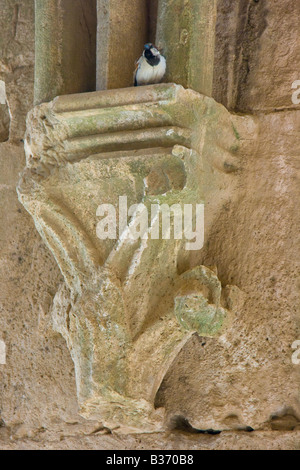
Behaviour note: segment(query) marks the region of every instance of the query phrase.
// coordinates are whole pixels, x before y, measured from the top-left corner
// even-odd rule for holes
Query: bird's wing
[[[136,60],[135,64],[135,68],[133,76],[134,83],[135,87],[137,84],[136,79],[136,75],[142,61],[143,57],[142,55],[138,60]]]
[[[135,63],[137,67],[141,64],[144,58],[143,56],[144,55],[140,56],[138,60],[137,59]]]
[[[139,65],[136,61],[136,65],[133,75],[134,84],[136,81],[136,74],[139,67]]]

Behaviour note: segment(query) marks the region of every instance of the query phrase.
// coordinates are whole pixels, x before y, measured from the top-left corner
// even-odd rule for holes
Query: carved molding
[[[128,240],[122,230],[118,240],[100,240],[96,233],[98,205],[109,202],[117,207],[119,196],[127,195],[128,205],[143,203],[147,208],[152,204],[199,204],[205,202],[211,192],[223,194],[225,187],[239,169],[255,132],[255,123],[251,117],[234,116],[212,99],[174,84],[164,84],[151,86],[58,97],[50,103],[38,105],[28,115],[25,147],[27,164],[18,187],[19,199],[33,218],[37,229],[54,256],[66,281],[55,296],[52,312],[54,328],[65,338],[75,364],[78,398],[83,416],[101,419],[106,425],[147,431],[161,429],[163,422],[163,410],[154,410],[155,396],[164,377],[178,353],[193,334],[217,337],[229,328],[231,316],[243,298],[238,289],[230,285],[223,289],[214,268],[202,266],[179,268],[181,258],[186,257],[185,240]],[[211,220],[208,215],[204,232],[209,233]]]

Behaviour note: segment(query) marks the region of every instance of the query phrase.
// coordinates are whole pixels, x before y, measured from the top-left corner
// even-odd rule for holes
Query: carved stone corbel
[[[216,208],[228,197],[228,182],[234,179],[255,126],[251,118],[234,116],[212,99],[174,84],[157,85],[58,97],[51,102],[37,106],[28,114],[26,144],[27,165],[18,188],[19,199],[33,218],[37,229],[56,259],[65,280],[55,297],[52,311],[54,328],[65,337],[75,365],[78,398],[81,412],[84,416],[100,419],[107,425],[130,429],[151,431],[161,429],[163,422],[163,409],[154,410],[155,396],[164,377],[178,353],[193,334],[215,337],[223,333],[230,324],[233,305],[230,287],[223,289],[213,268],[189,265],[185,239],[130,239],[125,236],[129,225],[121,226],[119,238],[102,240],[97,235],[97,209],[100,204],[113,204],[119,210],[119,196],[126,196],[128,205],[143,203],[148,208],[153,204],[200,204],[215,200]],[[211,209],[205,209],[205,237],[209,236],[212,221]],[[136,212],[130,219],[131,225],[138,216]],[[150,229],[155,222],[151,218]]]

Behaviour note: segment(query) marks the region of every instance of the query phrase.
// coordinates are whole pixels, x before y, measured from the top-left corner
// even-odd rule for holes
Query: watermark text
[[[292,103],[296,105],[300,104],[300,80],[295,80],[292,85],[292,89],[296,90],[292,93]]]
[[[4,342],[5,341],[0,340],[0,363],[1,365],[5,365],[6,363],[6,346]]]
[[[96,230],[97,237],[102,240],[110,239],[115,240],[118,238],[122,240],[135,240],[140,239],[145,240],[149,239],[156,240],[160,239],[165,240],[186,240],[185,246],[186,250],[199,250],[203,247],[204,241],[204,204],[174,204],[169,206],[168,204],[151,204],[149,210],[144,203],[130,205],[128,209],[127,200],[127,196],[119,196],[119,207],[117,208],[110,204],[102,204],[97,207],[96,216],[103,218],[97,223]]]
[[[295,340],[292,345],[292,349],[293,349],[297,350],[293,353],[292,358],[292,363],[296,365],[300,365],[300,340]]]

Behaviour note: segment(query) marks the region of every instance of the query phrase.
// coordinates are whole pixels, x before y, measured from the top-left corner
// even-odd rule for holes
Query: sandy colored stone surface
[[[6,93],[11,115],[10,136],[10,140],[19,141],[23,138],[25,130],[25,120],[27,112],[31,108],[33,101],[34,49],[34,0],[25,0],[21,2],[14,0],[1,1],[0,30],[1,28],[0,43],[0,80],[4,81],[6,85]]]
[[[1,282],[0,305],[0,339],[4,340],[7,346],[7,365],[0,365],[0,402],[1,418],[6,424],[27,423],[39,423],[51,421],[56,414],[56,410],[60,408],[63,415],[69,413],[73,414],[77,407],[74,381],[73,366],[63,340],[53,333],[48,312],[61,275],[48,251],[46,250],[27,213],[17,201],[15,187],[24,163],[23,147],[5,143],[0,148],[1,228],[1,255],[0,274]],[[63,400],[59,398],[61,393],[66,396]],[[61,363],[58,368],[52,366]],[[40,270],[43,265],[45,270]]]
[[[21,423],[39,423],[58,419],[57,409],[61,409],[63,414],[76,415],[77,405],[73,366],[64,342],[58,335],[53,333],[51,322],[48,312],[61,277],[55,262],[41,241],[30,218],[17,199],[16,186],[25,163],[23,144],[20,140],[24,137],[26,114],[33,105],[34,22],[34,1],[21,2],[9,1],[1,2],[0,79],[5,81],[7,97],[11,116],[10,142],[0,143],[0,210],[1,216],[0,239],[0,339],[6,343],[7,365],[0,365],[0,422],[7,425]],[[53,361],[64,361],[56,371],[52,371]],[[60,394],[65,393],[70,396],[58,404]]]
[[[7,450],[118,450],[155,450],[191,450],[195,451],[206,450],[300,450],[300,431],[287,433],[277,432],[255,432],[250,434],[241,432],[226,432],[217,436],[206,436],[192,437],[178,433],[146,434],[122,436],[98,433],[90,435],[83,429],[75,431],[76,424],[55,426],[52,432],[44,429],[37,431],[33,438],[19,437],[18,434],[11,436],[9,432],[0,430],[0,450]]]
[[[22,145],[15,142],[23,138],[26,114],[33,104],[33,60],[34,54],[33,1],[1,0],[0,79],[6,81],[8,100],[12,116],[11,143],[0,143],[0,209],[1,215],[0,238],[0,339],[5,341],[7,348],[7,364],[0,367],[0,449],[283,449],[300,450],[299,399],[300,366],[293,365],[291,343],[300,338],[299,303],[299,213],[297,203],[299,197],[299,109],[291,104],[291,82],[300,78],[297,63],[300,47],[297,9],[299,5],[292,1],[241,2],[242,14],[239,18],[242,24],[235,27],[242,38],[241,63],[230,69],[230,49],[219,49],[219,78],[231,73],[232,89],[215,84],[215,99],[239,111],[255,112],[260,134],[255,152],[244,160],[239,172],[233,197],[221,208],[204,250],[194,262],[217,267],[222,284],[235,284],[245,293],[246,301],[242,313],[236,317],[230,333],[217,343],[213,340],[194,340],[183,351],[161,387],[157,404],[164,404],[169,415],[182,412],[194,426],[229,428],[248,424],[256,429],[253,433],[227,431],[217,436],[188,436],[183,433],[144,434],[123,436],[106,433],[99,422],[85,420],[78,415],[74,368],[69,352],[61,336],[53,332],[50,311],[54,296],[62,277],[55,261],[37,233],[32,220],[19,203],[15,188],[26,162]],[[233,30],[224,19],[223,27],[219,20],[220,38],[230,36]],[[220,5],[225,19],[239,13],[228,10],[232,2],[224,2]],[[272,111],[283,108],[288,110],[276,113]]]
[[[37,26],[35,30],[35,41],[36,45],[35,66],[34,100],[36,104],[49,101],[58,95],[80,92],[94,91],[96,87],[96,31],[97,23],[96,4],[95,0],[64,0],[60,1],[54,0],[36,0],[35,5],[35,18]]]
[[[9,112],[7,104],[1,104],[0,107],[0,142],[3,142],[8,140],[9,135],[10,119]]]
[[[257,112],[261,111],[269,112],[275,109],[296,108],[291,102],[291,87],[293,82],[299,79],[298,63],[300,51],[298,19],[300,12],[300,4],[291,0],[276,1],[272,0],[257,1],[253,0],[242,0],[238,2],[232,2],[228,0],[218,0],[218,20],[215,53],[214,90],[213,95],[217,101],[221,102],[228,108],[243,112]]]
[[[124,0],[120,3],[119,0],[97,0],[97,9],[99,21],[97,35],[98,35],[97,58],[97,90],[101,90],[128,87],[133,86],[133,71],[135,67],[135,62],[140,56],[143,50],[144,44],[150,40],[154,42],[154,38],[148,38],[147,23],[147,0]]]
[[[233,195],[241,162],[246,156],[244,143],[255,145],[256,125],[252,118],[232,116],[224,107],[210,98],[176,84],[159,85],[61,97],[35,108],[28,116],[25,144],[27,164],[18,186],[19,200],[33,217],[36,227],[58,263],[66,283],[55,296],[52,313],[55,329],[64,336],[75,364],[79,404],[85,417],[98,417],[108,426],[125,426],[140,430],[157,431],[163,428],[162,410],[153,410],[156,393],[166,373],[182,347],[195,334],[216,337],[230,327],[230,318],[237,310],[231,291],[238,297],[243,295],[236,286],[225,285],[223,290],[216,273],[208,267],[200,264],[193,266],[188,262],[187,240],[175,240],[172,235],[169,240],[148,238],[147,242],[127,238],[128,228],[118,225],[121,234],[111,239],[100,239],[95,228],[98,205],[104,202],[118,206],[118,197],[125,194],[129,204],[160,204],[174,204],[205,203],[211,207],[205,221],[205,234],[209,239],[211,226],[221,207]],[[139,223],[140,215],[132,214],[130,224]],[[164,175],[164,180],[157,184],[159,175]]]
[[[159,19],[158,24],[156,41],[159,48],[163,50],[168,59],[166,75],[166,81],[181,84],[186,88],[190,88],[198,92],[212,97],[212,89],[214,66],[215,26],[217,15],[217,0],[163,0],[158,2],[158,15]]]
[[[300,373],[299,366],[293,365],[291,359],[293,342],[300,337],[299,324],[299,256],[299,213],[295,208],[295,202],[299,200],[299,152],[297,138],[300,121],[298,111],[263,116],[259,117],[260,135],[256,153],[245,161],[240,176],[240,184],[234,198],[225,205],[196,264],[217,265],[220,278],[224,285],[230,283],[238,286],[247,295],[242,313],[236,317],[231,330],[218,344],[209,340],[201,350],[191,347],[184,352],[178,370],[174,367],[174,375],[170,374],[165,399],[172,403],[171,409],[192,417],[198,416],[196,426],[214,427],[220,420],[224,422],[232,415],[236,415],[240,422],[256,428],[269,419],[270,415],[285,407],[293,406],[299,421],[299,387]],[[190,397],[182,403],[181,396]],[[198,395],[196,403],[193,398]]]

